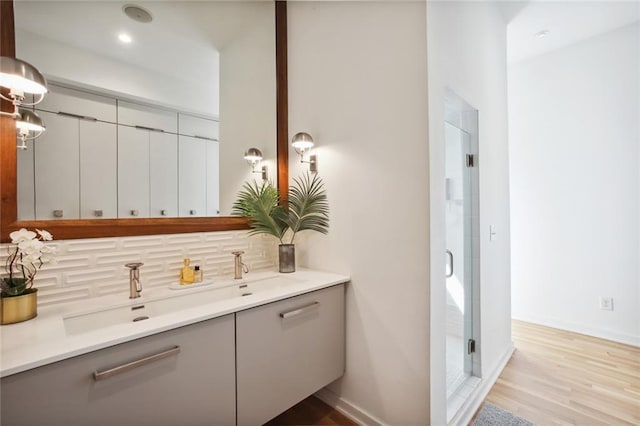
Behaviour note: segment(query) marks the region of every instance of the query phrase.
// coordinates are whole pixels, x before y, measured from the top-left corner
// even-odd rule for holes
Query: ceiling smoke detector
[[[128,17],[137,22],[144,23],[148,23],[152,21],[152,15],[146,10],[140,6],[134,5],[129,4],[124,6],[122,10]]]

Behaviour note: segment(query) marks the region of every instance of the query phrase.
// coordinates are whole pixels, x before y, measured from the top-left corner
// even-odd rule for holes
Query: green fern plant
[[[251,228],[250,235],[266,233],[275,236],[282,243],[288,229],[292,230],[289,243],[293,244],[296,234],[301,231],[310,230],[327,234],[329,226],[329,208],[327,195],[322,181],[316,174],[312,178],[307,174],[295,179],[289,191],[288,201],[281,206],[278,190],[266,181],[261,184],[256,182],[244,184],[233,207],[232,214],[247,217]]]

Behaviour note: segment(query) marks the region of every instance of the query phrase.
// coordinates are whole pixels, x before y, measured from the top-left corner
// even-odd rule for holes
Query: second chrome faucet
[[[242,254],[244,254],[244,251],[235,251],[231,253],[235,256],[234,259],[234,279],[242,279],[243,272],[248,274],[249,269],[247,265],[242,262]]]

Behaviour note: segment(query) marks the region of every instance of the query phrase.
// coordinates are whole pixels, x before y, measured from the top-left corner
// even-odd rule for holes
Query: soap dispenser
[[[184,265],[180,273],[180,284],[183,285],[193,284],[195,278],[194,275],[194,270],[190,265],[190,260],[191,259],[188,258],[184,259]]]

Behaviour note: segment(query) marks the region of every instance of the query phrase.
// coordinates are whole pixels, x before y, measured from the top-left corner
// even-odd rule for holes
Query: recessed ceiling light
[[[549,30],[542,30],[534,34],[538,38],[543,38],[547,36],[550,32]]]
[[[132,38],[127,34],[125,33],[121,33],[118,35],[118,39],[123,43],[128,44],[132,42]]]

